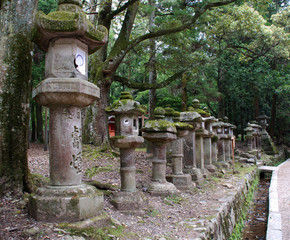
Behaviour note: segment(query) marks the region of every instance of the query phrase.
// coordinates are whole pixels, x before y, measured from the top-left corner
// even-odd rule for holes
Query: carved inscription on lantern
[[[70,163],[71,166],[75,169],[77,173],[80,173],[81,171],[82,155],[82,153],[80,152],[75,155],[72,155],[72,161]]]
[[[81,129],[76,126],[74,126],[74,131],[72,133],[72,142],[73,148],[75,148],[79,149],[81,145]]]
[[[73,117],[71,112],[69,108],[64,108],[63,110],[63,114],[67,120],[72,119],[72,117]]]

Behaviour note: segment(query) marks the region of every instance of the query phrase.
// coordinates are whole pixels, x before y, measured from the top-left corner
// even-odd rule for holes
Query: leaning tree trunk
[[[0,1],[0,83],[0,102],[1,106],[0,117],[0,192],[13,191],[14,194],[20,194],[24,191],[28,191],[28,178],[29,172],[27,159],[29,112],[29,102],[31,90],[31,72],[32,60],[31,51],[33,50],[32,43],[32,34],[35,12],[38,0],[10,0],[10,1]]]

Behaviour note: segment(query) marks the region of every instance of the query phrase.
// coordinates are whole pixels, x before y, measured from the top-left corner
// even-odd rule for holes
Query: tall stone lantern
[[[184,174],[183,171],[183,145],[184,137],[189,134],[189,130],[193,130],[193,129],[192,125],[185,123],[180,122],[180,113],[178,112],[174,112],[174,119],[173,117],[174,122],[173,124],[176,128],[177,131],[176,136],[177,136],[176,140],[172,141],[172,174],[166,176],[166,179],[170,182],[171,182],[175,185],[177,189],[182,190],[190,190],[196,184],[193,184],[191,175],[189,174]]]
[[[111,115],[115,115],[115,136],[110,138],[111,143],[116,147],[120,149],[120,156],[121,166],[120,170],[121,180],[121,191],[114,194],[112,204],[119,210],[124,212],[141,211],[144,206],[143,196],[136,189],[136,181],[135,176],[136,172],[135,161],[135,148],[142,144],[144,141],[143,137],[139,136],[139,124],[138,117],[146,112],[146,107],[141,106],[139,102],[134,101],[130,93],[128,92],[122,92],[121,95],[120,100],[116,101],[112,106],[106,108],[106,112]]]
[[[148,190],[151,195],[160,196],[166,196],[177,192],[177,188],[171,183],[166,181],[166,144],[176,139],[176,135],[177,131],[174,125],[168,121],[164,120],[165,110],[159,107],[154,110],[154,118],[157,120],[151,120],[146,122],[143,128],[141,129],[143,133],[143,137],[148,141],[153,143],[152,148],[153,148],[152,169],[152,174],[151,183]]]
[[[268,125],[267,120],[269,119],[268,115],[267,117],[263,111],[261,114],[261,115],[258,116],[257,119],[258,120],[261,127],[262,127],[261,136],[261,145],[262,149],[266,152],[264,153],[272,155],[275,153],[274,144],[271,139],[271,138],[266,130],[266,129]]]
[[[193,128],[188,130],[189,132],[186,136],[182,137],[184,138],[183,146],[184,158],[183,157],[184,167],[183,172],[192,176],[192,181],[193,181],[199,185],[204,181],[203,174],[199,168],[197,168],[196,159],[196,145],[195,141],[196,135],[195,130],[198,128],[199,124],[202,120],[202,119],[201,115],[196,112],[193,111],[192,107],[189,107],[188,111],[182,112],[180,114],[180,122],[190,124]]]
[[[39,104],[50,108],[50,149],[49,153],[50,167],[50,184],[45,188],[39,188],[30,200],[30,213],[38,220],[59,222],[60,221],[78,221],[96,216],[103,207],[103,195],[93,187],[82,184],[82,140],[81,117],[81,108],[88,106],[99,98],[99,87],[87,81],[88,73],[88,54],[94,52],[107,42],[107,29],[101,25],[96,29],[88,20],[81,7],[82,0],[59,0],[58,10],[47,15],[41,12],[37,14],[36,23],[36,42],[40,48],[46,52],[45,79],[33,91],[33,96]]]
[[[254,138],[253,134],[254,130],[251,125],[252,124],[248,123],[246,128],[243,130],[247,133],[246,134],[245,138],[247,143],[248,151],[252,151],[254,148]]]

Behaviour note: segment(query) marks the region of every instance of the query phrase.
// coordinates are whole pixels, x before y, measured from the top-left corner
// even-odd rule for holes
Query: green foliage
[[[39,0],[38,6],[38,10],[42,11],[46,14],[47,14],[53,11],[56,11],[57,7],[57,0]]]

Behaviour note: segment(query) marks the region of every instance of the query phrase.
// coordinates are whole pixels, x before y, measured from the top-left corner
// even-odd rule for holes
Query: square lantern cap
[[[119,100],[115,101],[113,105],[106,108],[105,110],[108,114],[112,115],[129,114],[138,115],[136,116],[142,115],[146,113],[146,107],[142,105],[140,105],[140,103],[136,101],[134,101],[130,93],[128,92],[122,92]]]
[[[79,40],[88,46],[88,50],[89,54],[93,53],[101,47],[107,42],[108,38],[108,32],[105,26],[99,25],[96,29],[94,26],[88,19],[86,15],[81,8],[82,4],[82,0],[60,0],[58,6],[58,10],[54,12],[51,12],[47,15],[42,12],[38,12],[36,16],[36,24],[37,32],[35,36],[34,40],[42,50],[46,52],[49,46],[49,42],[53,39],[58,38],[75,38]]]

